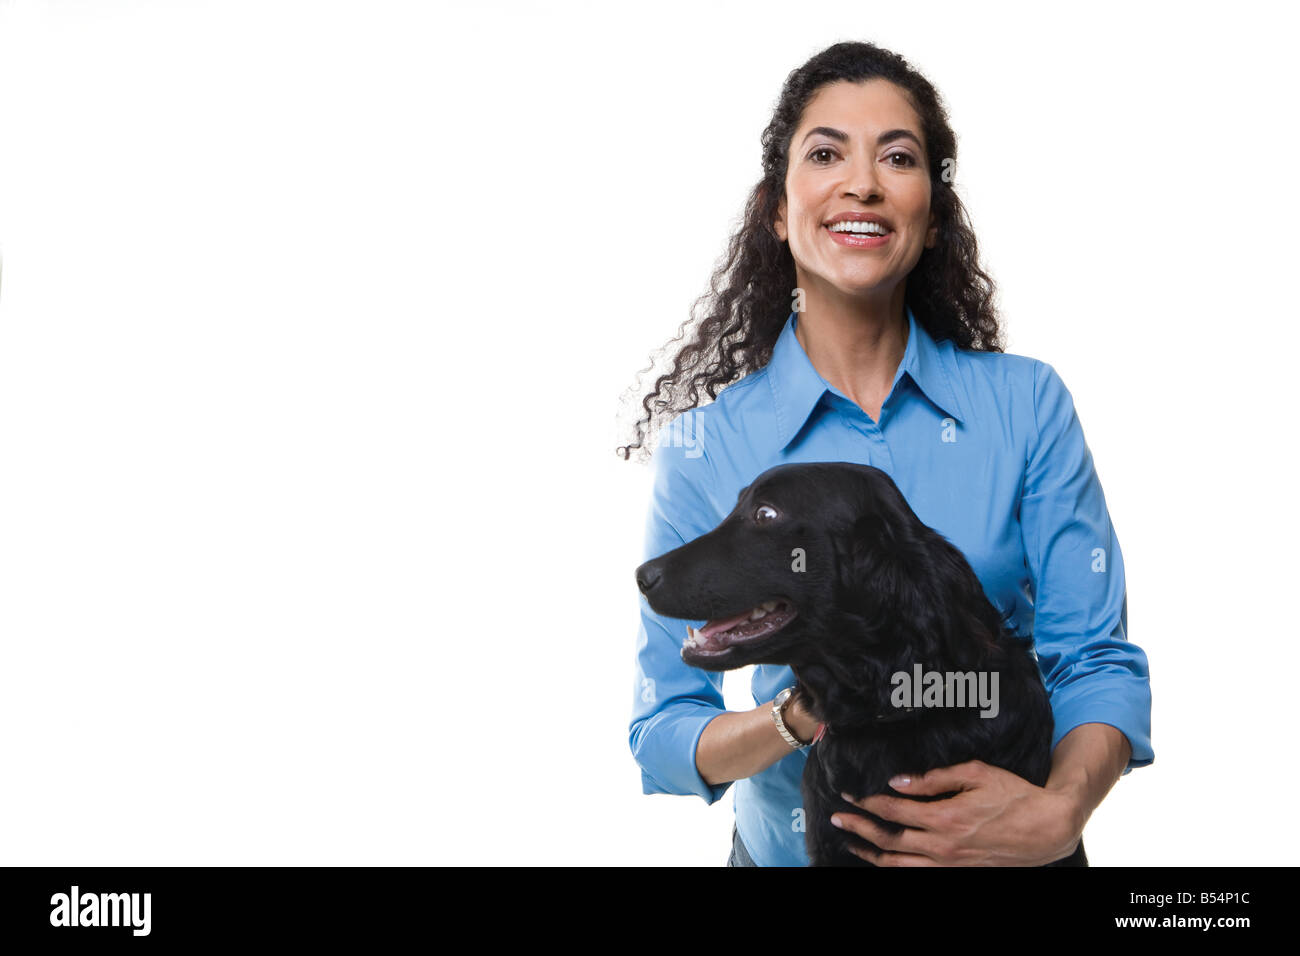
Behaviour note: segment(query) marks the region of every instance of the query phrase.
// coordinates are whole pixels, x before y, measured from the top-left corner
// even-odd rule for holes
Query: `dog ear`
[[[892,553],[896,553],[899,545],[898,535],[891,522],[875,511],[856,517],[850,530],[850,538],[856,551],[865,556],[876,556],[882,559],[886,558]]]
[[[904,582],[903,542],[898,530],[889,520],[873,510],[855,517],[845,534],[837,542],[839,581],[850,601],[860,609],[892,607]]]
[[[881,612],[897,609],[909,585],[908,574],[914,572],[912,555],[917,544],[913,526],[916,522],[901,493],[888,474],[869,466],[855,468],[856,484],[850,496],[851,511],[836,543],[839,562],[839,578],[845,600],[873,618]]]

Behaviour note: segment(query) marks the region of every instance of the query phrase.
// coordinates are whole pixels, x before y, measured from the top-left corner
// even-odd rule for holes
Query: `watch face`
[[[785,688],[777,695],[774,701],[774,705],[779,708],[783,707],[791,693],[791,688]]]

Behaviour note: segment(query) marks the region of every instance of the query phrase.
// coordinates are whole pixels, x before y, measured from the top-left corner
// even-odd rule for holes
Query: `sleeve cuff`
[[[635,755],[641,767],[643,794],[663,793],[678,795],[698,794],[710,806],[721,798],[731,786],[730,782],[712,786],[706,783],[696,768],[695,755],[699,740],[706,726],[715,718],[726,711],[701,706],[692,708],[689,712],[670,715],[660,712],[641,728],[642,740],[654,739],[653,748],[658,754],[677,754],[685,759],[653,761],[657,776],[648,769],[644,753],[639,752]]]
[[[1087,689],[1082,684],[1075,688],[1060,688],[1050,697],[1054,719],[1053,750],[1064,736],[1078,726],[1089,723],[1103,723],[1114,727],[1124,734],[1130,743],[1131,757],[1123,773],[1154,763],[1154,755],[1150,738],[1150,716],[1151,702],[1149,685],[1144,681],[1137,691],[1131,686]]]

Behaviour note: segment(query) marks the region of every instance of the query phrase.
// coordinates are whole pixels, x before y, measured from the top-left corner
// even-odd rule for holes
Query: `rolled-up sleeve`
[[[631,751],[641,769],[644,793],[697,794],[711,805],[723,796],[730,784],[710,786],[699,774],[695,760],[697,743],[706,725],[725,710],[722,692],[722,674],[690,667],[679,656],[688,623],[700,627],[704,621],[685,621],[659,616],[640,595],[640,624],[637,644],[632,718],[629,737]],[[654,479],[646,523],[643,560],[650,560],[693,540],[713,527],[709,502],[710,469],[696,413],[687,411],[688,419],[668,423],[662,433],[671,440],[659,442],[652,459]],[[691,442],[671,441],[672,436],[684,434],[683,423],[691,429]]]
[[[1055,724],[1053,747],[1072,729],[1086,723],[1106,723],[1123,732],[1132,747],[1131,758],[1124,772],[1154,762],[1150,734],[1151,700],[1148,663],[1145,653],[1128,639],[1125,571],[1120,547],[1071,395],[1053,366],[1037,361],[1034,370],[1035,439],[1030,443],[1020,506],[1021,531],[1034,602],[1034,647],[1050,698]]]

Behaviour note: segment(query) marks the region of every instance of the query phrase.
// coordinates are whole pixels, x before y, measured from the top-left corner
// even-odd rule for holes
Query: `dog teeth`
[[[775,600],[764,601],[760,606],[761,608],[768,612],[774,611],[778,604],[779,603]]]
[[[761,606],[753,608],[749,618],[751,621],[760,619],[766,616],[767,610]]]
[[[682,647],[696,647],[697,645],[696,639],[698,635],[692,626],[688,625],[688,636],[684,642]]]

